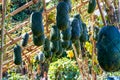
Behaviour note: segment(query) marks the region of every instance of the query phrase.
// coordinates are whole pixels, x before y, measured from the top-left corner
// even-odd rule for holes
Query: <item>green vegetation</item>
[[[65,58],[61,58],[63,59],[58,59],[58,60],[50,64],[50,65],[48,73],[50,80],[57,80],[55,79],[60,80],[76,80],[79,76],[79,72],[77,64],[76,66],[76,61]]]

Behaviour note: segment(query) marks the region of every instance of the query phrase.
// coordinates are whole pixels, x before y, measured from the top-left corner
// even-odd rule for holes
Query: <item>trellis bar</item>
[[[30,22],[28,21],[26,21],[22,23],[16,26],[14,26],[16,27],[12,29],[7,32],[9,34],[10,34],[19,29],[25,26]]]
[[[14,66],[16,65],[14,64],[13,63],[13,59],[11,59],[11,64],[12,64],[9,68],[13,67]],[[30,56],[31,54],[32,53],[28,53],[27,55],[26,53],[26,56]],[[40,51],[36,51],[32,54],[38,53]],[[26,59],[23,55],[23,61],[26,60]],[[8,61],[7,65],[9,63]]]
[[[19,37],[14,39],[14,41],[9,41],[4,47],[4,49],[9,46],[13,44],[22,39],[22,36]],[[31,35],[32,33],[32,31],[29,31],[28,34]],[[0,48],[1,50],[1,46]]]
[[[13,16],[25,9],[35,3],[32,2],[34,1],[31,1],[27,3],[15,10],[9,14],[4,17],[6,18],[10,16]],[[0,20],[1,22],[1,18]]]
[[[36,48],[35,46],[34,48],[31,52],[27,53],[29,52],[23,54],[26,54],[22,56],[22,59],[23,61],[26,60],[25,55],[28,56],[29,56],[34,53],[35,54],[39,52],[39,48],[39,47]],[[7,61],[2,64],[5,65],[11,62],[13,65],[14,66],[16,64],[13,64],[13,59],[11,59]],[[36,50],[37,48],[38,50]]]
[[[32,50],[31,52],[26,52],[26,53],[24,53],[24,55],[22,55],[22,57],[24,59],[25,55],[28,55],[29,53],[33,53],[33,52],[37,51],[36,49],[39,49],[40,48],[35,46]],[[8,64],[8,63],[13,61],[13,58],[12,58],[13,56],[12,55],[10,60],[8,60],[4,62],[3,65],[5,65]],[[23,54],[23,53],[22,53]]]
[[[13,41],[14,40],[4,28],[4,30],[5,32],[10,39],[11,40]],[[5,34],[4,33],[4,35],[5,35]]]

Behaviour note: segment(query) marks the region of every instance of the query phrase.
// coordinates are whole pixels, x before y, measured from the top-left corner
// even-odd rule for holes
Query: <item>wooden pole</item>
[[[105,19],[103,12],[100,5],[100,1],[98,0],[96,0],[97,2],[98,7],[102,18],[102,20],[105,26],[107,25]]]
[[[112,0],[104,0],[107,6],[110,7],[111,6],[111,2],[110,1]]]
[[[72,46],[74,51],[76,60],[78,64],[79,69],[81,77],[82,77],[82,80],[84,80],[84,75],[82,66],[82,62],[81,64],[82,61],[80,61],[79,56],[81,57],[82,60],[82,57],[80,56],[81,55],[81,46],[78,52],[74,43]],[[78,54],[79,54],[79,55],[78,55]]]
[[[120,0],[119,0],[118,4],[119,2],[118,6],[118,10],[119,12],[118,12],[119,24],[119,28],[120,30]]]
[[[47,14],[45,14],[46,22],[45,20],[46,24],[46,30],[48,34],[49,32],[48,25],[47,21],[48,23],[48,16],[46,6],[46,1],[44,0],[43,1],[44,12]]]
[[[96,73],[95,74],[93,67],[94,69],[94,57],[96,52],[95,48],[96,49],[95,45],[96,45],[94,38],[94,20],[95,22],[94,18],[94,14],[91,18],[92,22],[91,24],[92,28],[92,42],[91,40],[92,44],[92,47],[93,45],[92,50],[92,80],[97,80]]]
[[[2,74],[3,60],[4,48],[3,49],[4,45],[4,30],[5,26],[4,23],[5,19],[6,5],[6,0],[2,0],[2,16],[1,29],[2,33],[0,34],[2,34],[1,41],[1,46],[0,59],[0,80],[2,80]]]
[[[114,9],[112,5],[112,1],[111,3],[112,0],[104,0],[107,6],[108,10],[107,9],[107,14],[109,19],[109,23],[112,24],[116,23],[115,17],[114,14]]]

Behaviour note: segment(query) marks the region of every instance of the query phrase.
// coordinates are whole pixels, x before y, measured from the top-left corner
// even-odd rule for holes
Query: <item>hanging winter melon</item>
[[[86,42],[88,39],[88,33],[86,24],[83,22],[82,25],[83,30],[82,34],[80,38],[80,42]]]
[[[70,42],[69,46],[68,46],[67,50],[72,50],[72,41],[70,39],[69,43]]]
[[[50,51],[50,41],[46,36],[45,40],[44,47],[43,45],[44,51]]]
[[[70,22],[69,25],[67,29],[62,31],[61,34],[61,38],[64,40],[70,40],[72,35],[71,34],[71,29],[72,29],[70,25]]]
[[[89,0],[88,11],[88,13],[93,13],[96,7],[96,0]]]
[[[107,26],[103,27],[100,31],[98,38],[97,47],[97,52],[99,65],[100,65],[102,69],[108,72],[112,72],[117,71],[120,69],[120,34],[118,30],[115,26]]]
[[[22,63],[22,59],[21,55],[22,51],[21,47],[18,45],[17,44],[14,48],[14,62],[16,65],[20,65]]]
[[[40,52],[36,55],[35,56],[35,62],[39,63],[43,63],[45,60],[45,56],[43,52],[42,51]]]
[[[80,33],[80,38],[83,32],[83,30],[82,23],[83,23],[80,15],[81,14],[77,14],[73,17],[76,18],[79,20]]]
[[[24,37],[22,42],[22,46],[25,47],[27,45],[29,37],[29,34],[27,32]]]
[[[64,2],[66,2],[68,4],[69,8],[69,12],[71,12],[72,8],[71,4],[71,0],[64,0]]]
[[[44,51],[45,57],[47,58],[51,58],[53,54],[53,52],[49,51]]]
[[[78,19],[76,18],[74,18],[71,23],[72,29],[71,33],[72,31],[72,35],[71,39],[73,43],[77,40],[79,40],[81,34],[80,33],[80,24]]]
[[[67,41],[61,40],[62,44],[62,48],[67,49],[70,45],[70,41],[69,40]]]
[[[59,49],[57,53],[56,54],[57,56],[62,54],[64,50],[62,47],[62,43],[59,39]]]
[[[33,12],[31,15],[30,19],[31,27],[33,35],[38,36],[42,35],[43,33],[44,35],[44,29],[42,21],[42,12]]]
[[[57,11],[56,22],[58,29],[62,30],[66,30],[69,25],[69,7],[67,3],[63,1],[62,1],[58,3],[57,7]]]
[[[57,53],[59,49],[59,41],[51,41],[50,45],[51,49],[51,50],[53,53]]]
[[[55,40],[59,40],[60,38],[60,32],[57,26],[55,25],[54,24],[51,28],[50,35],[50,39],[51,41]]]
[[[39,46],[43,45],[45,41],[45,35],[43,35],[45,34],[41,35],[38,37],[33,35],[33,41],[34,45]]]

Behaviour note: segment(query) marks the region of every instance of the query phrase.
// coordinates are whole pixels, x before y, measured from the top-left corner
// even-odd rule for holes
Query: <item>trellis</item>
[[[29,23],[29,18],[27,19],[23,22],[17,25],[12,29],[8,31],[5,29],[4,28],[5,35],[4,33],[5,37],[7,35],[10,40],[10,41],[5,44],[5,45],[0,47],[0,50],[3,50],[3,53],[5,49],[10,46],[15,44],[21,40],[22,40],[22,35],[16,38],[12,38],[10,35],[10,34],[19,29],[24,27],[25,26],[29,25],[30,21]],[[28,46],[22,49],[22,56],[23,60],[28,60],[26,61],[30,62],[30,59],[29,59],[32,54],[37,54],[35,53],[39,52],[41,47],[39,47],[35,46],[32,42],[32,38],[30,37],[28,44],[29,44]],[[46,23],[44,24],[45,30],[45,34],[49,33],[50,31],[48,27],[48,25],[51,25],[47,23],[48,18],[48,14],[52,11],[54,10],[55,12],[56,6],[56,5],[50,8],[51,9],[46,9],[46,5],[45,0],[43,0],[43,4],[44,8],[43,16],[45,16]],[[7,55],[7,56],[3,58],[3,62],[0,62],[4,65],[5,65],[9,63],[11,66],[9,67],[13,67],[14,66],[13,61],[13,49],[11,49],[7,51],[3,54],[6,55]],[[76,10],[80,13],[83,13],[81,14],[85,19],[86,15],[88,15],[89,18],[91,16],[87,14],[85,14],[84,16],[84,12],[85,13],[87,9],[82,9],[80,8],[86,5],[88,5],[88,1],[86,0],[85,1],[81,0],[78,2],[78,5],[73,7],[72,10]],[[9,16],[13,16],[18,13],[30,6],[35,4],[32,2],[34,1],[31,1],[27,3],[17,9],[9,14],[10,15],[6,15],[5,18],[8,18]],[[104,18],[102,10],[99,3],[99,0],[96,0],[98,4],[97,10],[99,8],[102,18],[104,25],[106,25],[105,18]],[[32,31],[28,31],[29,35],[32,35]],[[0,21],[4,20],[4,16],[3,18],[0,18]],[[74,50],[75,50],[74,44],[73,46]],[[2,22],[0,25],[3,25],[4,26]],[[78,63],[81,63],[79,60],[78,61]],[[76,56],[77,60],[78,58],[78,56]],[[2,5],[5,6],[5,5],[6,4]],[[4,1],[6,0],[2,0]],[[108,5],[110,5],[109,3]],[[2,15],[4,15],[3,13]],[[2,71],[1,69],[0,71]],[[25,52],[26,51],[28,52]],[[77,52],[76,53],[77,55]],[[2,65],[1,66],[2,68]]]
[[[15,26],[16,27],[8,31],[5,30],[5,35],[7,35],[10,38],[10,41],[8,42],[4,45],[4,49],[7,48],[8,46],[10,46],[21,40],[22,40],[22,35],[18,37],[13,39],[13,38],[11,38],[11,36],[8,35],[12,33],[15,31],[29,24],[29,19],[26,20],[26,21],[24,21],[23,23],[21,23],[18,25]],[[10,16],[14,16],[16,14],[25,9],[34,3],[32,1],[29,2],[14,11],[12,13],[10,13]],[[45,16],[50,13],[50,11],[54,10],[56,8],[56,6],[53,7],[47,10],[45,9],[45,11],[43,12],[43,16]],[[82,2],[82,4],[80,4],[75,7],[73,7],[73,11],[75,8],[78,8],[84,5],[83,5],[88,3],[88,1],[85,2]],[[11,50],[6,52],[8,54],[10,54],[14,50]],[[32,34],[32,31],[30,31],[27,33],[30,35]],[[46,27],[47,23],[44,25],[45,27],[48,28],[48,27]],[[23,51],[26,50],[26,48],[23,49]],[[8,64],[6,62],[2,64]],[[30,43],[32,40],[29,40]],[[8,15],[6,16],[7,19]],[[84,10],[84,13],[86,10]],[[31,47],[33,47],[31,46]],[[0,48],[1,49],[1,47]],[[13,57],[11,56],[11,57]],[[8,57],[7,58],[8,59]],[[12,61],[10,60],[10,61]],[[49,32],[49,31],[48,31]],[[9,61],[8,61],[9,62]]]

